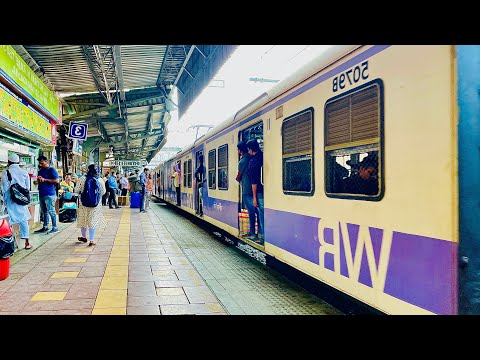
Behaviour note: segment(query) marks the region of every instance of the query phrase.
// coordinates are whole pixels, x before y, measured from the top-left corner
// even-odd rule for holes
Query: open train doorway
[[[252,156],[248,152],[244,154],[245,148],[244,147],[243,156],[239,155],[239,167],[238,180],[240,184],[238,198],[238,210],[239,215],[238,220],[239,236],[247,241],[257,245],[264,246],[263,238],[258,236],[259,213],[257,208],[253,205],[252,198],[253,196],[251,184],[247,169]],[[259,121],[253,125],[240,131],[238,135],[239,139],[239,143],[242,142],[246,145],[249,140],[256,140],[262,153],[264,152],[263,135],[263,121]],[[261,168],[261,177],[260,181],[263,187],[264,180],[263,177],[263,165]]]
[[[195,214],[199,216],[203,216],[203,189],[205,177],[205,171],[203,149],[195,151],[195,170],[194,175],[195,179],[194,194]],[[198,171],[201,166],[201,171]]]

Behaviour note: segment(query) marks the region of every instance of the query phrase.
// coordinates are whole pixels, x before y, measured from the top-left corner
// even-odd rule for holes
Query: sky
[[[191,127],[197,125],[217,125],[236,113],[242,107],[273,86],[275,82],[261,82],[248,80],[252,78],[257,78],[273,80],[282,80],[331,46],[329,45],[240,45],[218,72],[214,78],[192,104],[182,117],[178,119],[178,110],[170,111],[171,119],[168,125],[167,141],[163,148],[176,147],[182,148],[193,143],[195,140],[197,129]],[[200,127],[197,132],[199,137],[207,131],[209,127]],[[217,86],[223,81],[224,87]]]

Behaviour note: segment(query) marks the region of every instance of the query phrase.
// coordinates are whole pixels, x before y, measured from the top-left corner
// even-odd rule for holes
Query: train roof
[[[227,128],[236,122],[245,118],[259,109],[266,104],[295,86],[304,81],[361,46],[362,45],[336,45],[331,47],[321,54],[284,79],[240,109],[235,114],[231,115],[225,120],[214,127],[195,141],[193,144],[187,146],[174,156],[181,156],[188,152],[200,142],[204,141]]]

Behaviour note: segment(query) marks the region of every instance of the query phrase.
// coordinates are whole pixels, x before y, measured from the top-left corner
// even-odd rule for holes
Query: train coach
[[[386,314],[479,314],[480,308],[478,293],[480,262],[477,255],[480,249],[478,233],[480,164],[479,158],[480,98],[480,46],[420,45],[333,46],[327,51],[259,97],[155,169],[156,196],[175,205],[176,195],[171,179],[172,170],[178,165],[181,173],[181,209],[192,214],[198,213],[199,193],[194,174],[202,155],[205,163],[202,219],[272,257],[365,304]],[[242,236],[244,206],[236,177],[239,159],[236,143],[256,138],[260,145],[264,159],[261,181],[264,187],[264,243],[259,244]],[[362,185],[365,177],[370,177],[369,187]]]

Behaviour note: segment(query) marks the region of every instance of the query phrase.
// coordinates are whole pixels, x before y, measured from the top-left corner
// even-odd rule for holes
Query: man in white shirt
[[[32,246],[29,242],[29,226],[28,221],[31,217],[28,206],[24,205],[20,205],[13,201],[10,194],[10,186],[15,183],[27,189],[30,189],[30,181],[28,173],[19,166],[20,159],[17,154],[13,153],[8,156],[8,170],[3,171],[1,182],[1,186],[4,196],[5,204],[9,217],[9,225],[19,224],[20,238],[25,240],[25,249],[27,250],[32,248]],[[11,182],[8,178],[7,171],[11,174]]]
[[[120,182],[122,193],[121,191],[121,196],[126,196],[127,194],[129,181],[128,180],[124,173],[121,178]]]

